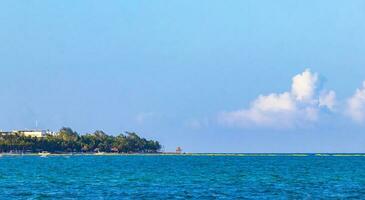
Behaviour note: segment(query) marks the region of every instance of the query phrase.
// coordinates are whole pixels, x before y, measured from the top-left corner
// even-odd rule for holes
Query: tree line
[[[53,153],[74,152],[104,152],[127,153],[155,153],[160,151],[161,147],[159,141],[149,140],[139,137],[135,132],[128,132],[114,136],[108,135],[102,131],[96,131],[91,134],[80,135],[70,128],[63,128],[56,134],[38,138],[36,137],[25,136],[21,134],[16,134],[0,135],[0,152],[38,152],[45,151]]]

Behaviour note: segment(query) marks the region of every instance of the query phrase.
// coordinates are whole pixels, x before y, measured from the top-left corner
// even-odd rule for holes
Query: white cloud
[[[336,93],[332,90],[328,92],[324,92],[320,95],[319,100],[319,106],[322,107],[326,107],[330,110],[333,111],[336,104]]]
[[[359,89],[357,89],[354,95],[348,99],[347,103],[347,107],[346,112],[354,121],[359,122],[363,122],[365,119],[365,82],[364,80],[362,87]]]
[[[254,101],[252,106],[254,109],[266,112],[279,112],[292,111],[295,109],[295,105],[289,93],[287,92],[286,92],[281,94],[277,94],[273,93],[267,96],[260,95],[257,100]]]
[[[255,125],[255,126],[274,127],[282,128],[283,127],[291,127],[318,120],[321,107],[326,107],[330,110],[334,109],[336,96],[334,91],[322,92],[321,96],[317,90],[318,74],[316,73],[312,73],[308,68],[304,72],[293,77],[292,81],[291,92],[278,93],[274,93],[267,95],[261,95],[251,103],[251,105],[248,109],[244,109],[228,112],[224,112],[219,115],[219,121],[227,125],[245,127]]]
[[[302,117],[303,116],[305,120],[310,121],[316,121],[318,119],[318,115],[319,109],[315,107],[305,107],[303,111],[304,111],[304,116],[302,113]]]
[[[252,123],[256,124],[261,124],[265,125],[276,126],[278,122],[282,125],[286,124],[287,120],[292,114],[296,109],[295,105],[289,93],[286,93],[279,94],[271,94],[267,96],[260,95],[257,99],[252,102],[250,109],[245,110],[241,110],[230,112],[223,112],[221,115],[221,121],[227,124],[234,125],[246,126]]]
[[[299,101],[308,101],[312,100],[314,94],[316,89],[316,84],[318,80],[318,74],[316,73],[313,74],[308,68],[304,72],[293,77],[292,82],[292,87],[291,92],[294,98]]]

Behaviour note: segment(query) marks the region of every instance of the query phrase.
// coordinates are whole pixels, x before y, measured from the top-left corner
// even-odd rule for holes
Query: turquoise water
[[[347,198],[360,199],[365,197],[365,157],[290,157],[286,156],[264,157],[210,156],[69,156],[52,156],[45,158],[34,156],[5,156],[0,158],[0,199],[243,199],[343,199]]]

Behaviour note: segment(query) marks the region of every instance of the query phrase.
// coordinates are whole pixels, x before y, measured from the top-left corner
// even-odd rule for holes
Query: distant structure
[[[177,147],[176,150],[176,151],[177,154],[181,154],[182,152],[182,148],[181,147]]]
[[[39,138],[46,137],[48,135],[53,135],[53,136],[57,135],[57,133],[52,131],[46,130],[14,130],[12,131],[0,131],[0,135],[4,136],[5,135],[12,135],[16,134],[23,135],[27,137],[35,137]]]
[[[11,132],[6,131],[2,131],[1,129],[0,134],[0,136],[3,136],[11,134]]]
[[[46,131],[42,130],[21,130],[17,131],[13,131],[13,132],[24,135],[24,136],[29,137],[27,136],[34,137],[39,137],[37,138],[45,137],[46,135]]]

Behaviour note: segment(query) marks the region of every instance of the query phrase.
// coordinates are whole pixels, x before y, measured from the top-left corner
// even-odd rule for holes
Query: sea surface
[[[37,156],[6,156],[0,157],[0,199],[365,199],[365,157],[359,156],[257,156],[159,156],[50,156],[46,158]]]

